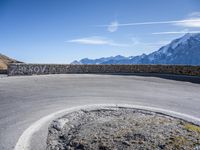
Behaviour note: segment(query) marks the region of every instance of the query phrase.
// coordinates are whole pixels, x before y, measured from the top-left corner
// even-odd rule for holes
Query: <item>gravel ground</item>
[[[159,150],[163,149],[168,150],[200,150],[200,127],[180,119],[174,118],[166,115],[148,111],[128,108],[101,108],[103,109],[86,110],[82,110],[71,113],[64,116],[53,121],[50,126],[49,129],[47,141],[47,150],[73,150],[77,149],[82,150],[131,150],[135,149],[140,150],[150,150],[152,149]]]

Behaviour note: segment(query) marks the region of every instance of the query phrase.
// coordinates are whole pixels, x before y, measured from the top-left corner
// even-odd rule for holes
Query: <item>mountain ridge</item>
[[[74,64],[161,64],[182,65],[200,65],[200,33],[188,33],[183,36],[174,40],[170,43],[149,54],[141,54],[143,55],[125,57],[120,55],[108,57],[105,57],[97,59],[90,59],[86,58],[79,60],[81,61],[75,61],[71,63]]]

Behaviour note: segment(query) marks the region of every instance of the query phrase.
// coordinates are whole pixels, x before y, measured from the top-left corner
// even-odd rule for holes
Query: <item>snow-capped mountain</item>
[[[105,62],[107,62],[111,60],[120,61],[126,59],[130,58],[129,57],[125,57],[120,55],[115,56],[113,57],[114,56],[108,57],[104,57],[97,59],[90,59],[86,58],[79,60],[81,61],[75,61],[71,63],[73,64],[101,64]]]
[[[96,59],[88,59],[86,58],[79,61],[75,61],[79,64],[170,64],[191,65],[200,65],[200,33],[197,33],[193,34],[189,33],[187,34],[186,34],[182,37],[174,40],[170,43],[167,45],[162,47],[158,50],[147,55],[143,54],[139,56],[135,56],[125,57],[121,56],[111,57]]]

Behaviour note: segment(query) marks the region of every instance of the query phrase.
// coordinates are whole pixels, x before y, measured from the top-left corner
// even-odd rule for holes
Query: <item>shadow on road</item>
[[[128,73],[122,73],[118,74],[112,73],[114,74],[106,74],[109,75],[117,75],[132,76],[137,76],[152,77],[156,77],[164,79],[174,80],[178,81],[182,81],[194,83],[200,84],[200,76],[193,76],[179,75],[169,74],[165,74],[149,73],[130,73],[132,74]]]

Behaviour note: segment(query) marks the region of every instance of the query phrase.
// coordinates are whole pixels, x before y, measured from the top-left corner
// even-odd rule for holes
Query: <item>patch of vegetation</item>
[[[190,123],[186,124],[185,123],[185,128],[190,131],[198,132],[200,135],[200,127],[196,125],[192,124],[188,124]]]
[[[168,149],[171,149],[172,147],[176,149],[180,149],[184,148],[182,147],[184,144],[185,146],[188,141],[185,137],[177,136],[173,136],[175,137],[170,137],[170,140],[168,144],[167,145]]]

